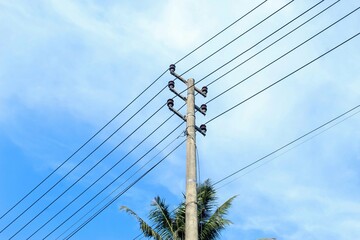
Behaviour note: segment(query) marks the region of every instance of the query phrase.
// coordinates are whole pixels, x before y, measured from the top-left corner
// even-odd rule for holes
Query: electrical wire
[[[147,155],[153,150],[166,139],[175,131],[182,125],[185,123],[181,122],[177,127],[175,127],[173,131],[171,131],[161,140],[154,146],[143,155],[129,167],[125,170],[119,175],[114,179],[99,192],[93,197],[80,207],[78,210],[65,220],[47,235],[44,239],[48,237],[52,233],[69,220],[96,198],[98,196],[114,183],[121,177],[126,173],[138,163]]]
[[[33,218],[14,235],[11,237],[13,237],[17,234],[29,224],[54,203],[69,190],[78,182],[84,177],[102,161],[107,157],[118,147],[143,125],[161,110],[165,105],[163,105],[144,122],[121,142],[111,151],[100,160],[91,168],[84,174],[74,183],[69,187],[38,214]],[[108,173],[126,157],[146,140],[170,119],[174,114],[172,114],[152,132],[136,146],[121,159],[114,165],[109,169],[99,178],[94,182],[70,203],[61,210],[47,222],[36,231],[37,232],[54,218],[64,210],[73,202],[77,199],[100,180],[102,178]],[[179,110],[185,106],[185,104],[183,104],[180,108]],[[29,238],[33,235],[36,233],[33,233]]]
[[[304,24],[309,22],[309,21],[313,19],[317,16],[329,9],[329,8],[333,6],[340,1],[341,0],[337,1],[326,8],[319,13],[315,15],[315,16],[308,20],[304,23],[298,27],[299,29],[299,27],[304,25]],[[351,38],[347,40],[339,45],[330,50],[326,53],[321,56],[319,57],[321,57],[329,52],[330,52],[346,42],[352,39],[352,38],[358,36],[356,35]],[[136,239],[142,235],[143,234],[140,234],[133,239]],[[208,123],[213,120],[211,120],[206,123]],[[297,71],[300,70],[299,68]],[[295,30],[291,31],[292,32]],[[289,33],[286,35],[287,36]],[[354,11],[356,11],[355,9]],[[336,120],[335,118],[334,120]]]
[[[266,2],[269,0],[265,0],[258,5],[253,8],[240,17],[229,25],[220,31],[203,43],[187,54],[183,57],[174,63],[176,64],[183,60],[202,47],[215,38],[228,29],[244,18],[257,9]]]
[[[287,75],[283,78],[264,89],[246,100],[241,102],[241,103],[236,105],[220,114],[206,122],[206,124],[207,124],[213,121],[224,114],[232,110],[244,102],[264,91],[270,87],[290,76],[295,73],[314,62],[329,53],[358,36],[360,33],[358,33],[339,44],[334,47],[316,58],[299,68],[291,73]],[[306,136],[326,125],[336,120],[349,112],[354,110],[359,107],[360,107],[360,105],[359,105],[354,108],[332,120],[318,128],[307,134]],[[214,185],[219,183],[223,181],[232,176],[238,172],[243,170],[245,169],[241,169],[236,172],[214,183]],[[247,168],[253,165],[262,160],[263,159],[260,159],[253,163],[249,166],[245,167]],[[297,141],[304,137],[306,137],[305,136],[301,136]],[[284,147],[280,149],[277,151],[279,151],[284,148]],[[291,144],[289,144],[285,146],[285,147],[289,145]]]
[[[140,97],[154,85],[167,71],[167,69],[161,74],[149,85],[138,95],[132,100],[119,112],[109,121],[94,134],[83,144],[76,150],[64,161],[58,166],[48,175],[41,181],[12,206],[4,213],[0,216],[0,220],[6,216],[10,212],[22,202],[31,194],[37,189],[55,173],[81,150],[101,132],[118,117],[128,108]],[[201,48],[238,22],[245,17],[254,11],[266,2],[268,1],[265,0],[243,15],[235,21],[221,30],[213,36],[197,47],[175,62],[179,63]]]
[[[206,85],[209,86],[221,79],[241,66],[250,60],[285,38],[308,23],[322,14],[341,1],[342,0],[337,0],[337,1],[333,3],[324,9],[319,12],[309,19],[304,22],[273,42],[262,49],[228,71],[209,83],[209,84]],[[291,20],[287,23],[270,34],[244,51],[239,54],[230,60],[214,70],[202,78],[198,81],[197,81],[195,85],[198,84],[213,74],[229,64],[238,58],[258,45],[264,41],[268,38],[276,33],[291,23],[323,2],[324,1],[320,1],[296,17]],[[187,90],[188,89],[186,89],[179,93],[181,94]]]
[[[343,113],[312,130],[281,147],[275,150],[261,158],[242,168],[224,177],[213,184],[213,185],[217,185],[226,180],[232,177],[261,161],[273,155],[286,148],[317,131],[334,122],[348,114],[360,108],[360,105],[358,105]],[[356,115],[360,113],[360,110],[354,113],[337,122],[325,129],[319,132],[307,139],[294,146],[286,151],[264,163],[256,167],[245,173],[239,177],[232,180],[215,189],[218,190],[234,182],[242,177],[247,174],[257,169],[275,159],[283,155],[318,136],[343,122]],[[134,236],[133,240],[137,239],[143,235],[142,232],[135,237]],[[176,211],[177,207],[172,212]]]
[[[236,108],[237,107],[244,103],[263,92],[277,84],[289,77],[295,73],[299,71],[313,63],[339,47],[343,45],[352,40],[360,35],[360,32],[356,34],[337,45],[319,56],[315,58],[299,68],[298,68],[292,72],[275,82],[271,84],[265,88],[260,91],[249,97],[237,104],[223,112],[217,115],[206,122],[206,124],[210,123],[211,122]]]
[[[34,235],[39,231],[57,216],[73,203],[98,182],[107,174],[112,170],[127,157],[136,149],[165,124],[173,115],[173,114],[169,117],[161,124],[157,127],[140,142],[111,167],[104,173],[94,181],[84,190],[79,194],[71,201],[64,207],[59,211],[45,223],[40,227],[33,233],[27,239],[31,238]],[[96,193],[96,197],[104,191],[117,180],[131,168],[148,154],[154,149],[168,137],[182,124],[181,122],[181,124],[167,135],[160,141],[154,146],[144,155],[138,160],[134,163],[126,170],[120,175],[117,177],[97,194]],[[89,201],[86,205],[95,198],[95,196],[93,199]]]
[[[178,145],[170,152],[160,160],[148,170],[137,179],[120,193],[117,195],[110,201],[100,209],[82,224],[65,238],[66,240],[71,238],[73,236],[90,222],[103,211],[131,188],[138,182],[155,168],[162,162],[171,154],[181,146],[186,140],[184,140]]]
[[[211,38],[199,46],[184,57],[177,61],[176,63],[178,63],[197,50],[212,40],[226,30],[237,22],[242,19],[249,14],[266,2],[267,0],[261,3],[234,22],[219,32]],[[163,89],[159,92],[146,104],[129,119],[125,124],[136,115],[148,104],[166,88],[167,87],[163,87]],[[121,127],[123,127],[124,124],[119,128],[108,138],[93,151],[90,155],[93,153],[109,139],[118,131],[119,131]],[[76,166],[69,172],[72,172],[79,165],[89,157],[88,155],[87,157]],[[60,181],[55,184],[56,185],[66,177],[69,173],[63,177]],[[201,61],[202,62],[214,55],[215,53],[213,53],[212,55]],[[198,63],[198,64],[194,66],[189,70],[187,72],[199,65],[201,63]],[[225,48],[225,46],[222,47],[222,48],[216,51],[216,53]],[[156,81],[166,73],[166,71],[156,80]],[[239,38],[240,36],[237,37],[237,38],[232,41],[232,42]],[[288,5],[283,6],[281,9],[286,6]],[[56,186],[53,186],[49,191],[54,187]],[[260,24],[259,22],[256,26]],[[229,42],[226,46],[230,44]],[[45,195],[48,193],[46,191]],[[3,229],[0,233],[4,230],[6,229]],[[249,28],[249,30],[247,32],[251,30]],[[262,22],[266,20],[261,21]],[[30,208],[32,207],[31,205]],[[26,211],[28,210],[27,208]]]
[[[337,122],[325,129],[321,131],[307,139],[294,146],[282,153],[272,158],[256,167],[252,169],[240,176],[224,184],[217,188],[217,190],[226,186],[234,182],[242,177],[247,174],[254,171],[268,163],[274,160],[296,148],[309,141],[320,135],[325,132],[354,116],[360,113],[360,111],[358,111]],[[314,132],[336,120],[360,107],[360,105],[359,105],[354,108],[350,110],[336,118],[334,118],[330,123],[330,121],[319,127],[319,129],[315,130],[314,131]],[[267,155],[262,159],[258,159],[261,161],[266,158],[282,150],[280,148]],[[289,146],[298,141],[302,138],[306,137],[304,134],[303,136],[289,144]],[[307,136],[313,133],[308,131]],[[233,176],[239,173],[244,170],[240,171],[231,176]],[[287,146],[282,147],[286,149]],[[222,182],[221,179],[218,183]],[[225,181],[226,179],[222,180]]]
[[[298,71],[306,66],[308,66],[308,65],[322,57],[328,53],[334,50],[340,46],[351,40],[359,35],[360,33],[357,34],[350,38],[338,45],[333,48],[320,56],[313,60],[308,63],[302,67],[293,72],[292,74]],[[208,123],[215,119],[215,118],[212,119],[207,122]],[[229,111],[228,109],[227,111]]]
[[[292,1],[291,0],[291,2],[292,2]],[[163,89],[164,91],[164,88]]]
[[[34,201],[24,210],[18,215],[8,224],[0,231],[0,234],[10,226],[22,216],[38,202],[53,189],[71,173],[78,167],[96,151],[107,141],[126,124],[136,115],[148,104],[156,97],[166,88],[164,87],[161,91],[152,98],[141,108],[130,118],[118,128],[108,137],[99,145],[77,164],[73,167],[70,170],[70,171],[61,178],[54,184],[44,193]],[[148,121],[157,113],[159,112],[161,108],[160,108],[146,120],[120,143],[114,148],[103,158],[84,175],[81,178],[81,179],[76,181],[73,185],[60,195],[56,200],[59,198],[87,174],[96,166],[106,158],[113,152],[126,140]],[[36,217],[29,221],[32,222],[38,215]]]
[[[293,2],[295,1],[293,0],[292,0],[277,10],[261,21],[246,31],[241,34],[237,37],[210,55],[209,56],[198,63],[184,73],[183,74],[187,73],[188,72],[202,63],[229,45],[237,40],[242,36],[249,32],[253,29],[260,25],[260,24],[264,22],[283,9],[289,5]],[[256,6],[251,12],[257,8]],[[264,0],[263,4],[265,2]],[[259,6],[262,4],[258,5]]]
[[[153,117],[161,110],[164,105],[163,105],[158,109],[149,117],[133,131],[102,158],[98,161],[88,170],[79,178],[57,197],[44,208],[28,222],[15,233],[10,239],[14,237],[39,216],[53,204],[59,199],[74,186],[88,174],[103,161],[110,155],[120,146],[128,139],[147,122]],[[14,222],[18,219],[28,210],[34,205],[43,197],[44,197],[47,192],[44,194],[39,198],[29,207],[19,215],[10,223],[4,228],[1,230],[3,231],[7,228]],[[57,184],[62,180],[60,180],[55,184]],[[80,165],[79,163],[77,166]]]
[[[313,19],[329,9],[330,8],[339,2],[341,2],[339,1],[341,0],[337,1],[326,8],[308,20],[293,30],[292,31],[281,38],[279,39],[283,39],[283,38],[291,33],[305,24],[309,22]],[[316,6],[316,5],[312,7],[312,8]],[[346,15],[344,18],[347,17]],[[340,21],[343,19],[338,20]],[[334,50],[333,48],[331,51]],[[206,122],[208,123],[211,121]],[[320,3],[319,1],[318,5]],[[349,16],[351,14],[350,12]],[[355,9],[354,12],[356,11]],[[278,39],[277,41],[279,41]],[[335,48],[337,48],[336,46]]]
[[[79,178],[70,186],[64,191],[33,218],[28,222],[9,239],[11,239],[14,237],[33,221],[39,216],[53,204],[68,191],[74,186],[91,171],[99,164],[105,159],[126,140],[139,129],[148,121],[160,111],[165,105],[163,105],[154,113],[129,135],[112,150],[101,159],[94,165],[84,174]],[[97,182],[109,172],[127,156],[148,138],[170,119],[174,114],[173,114],[167,119],[156,129],[148,136],[143,140],[139,144],[112,167],[104,174],[89,186],[81,195],[84,193]],[[184,107],[185,105],[184,103],[180,109]],[[79,197],[81,196],[78,196],[74,201]],[[64,207],[61,211],[61,213],[64,209]],[[8,224],[11,225],[12,223]],[[60,212],[57,213],[60,214]],[[6,228],[8,227],[7,225]]]
[[[207,104],[211,102],[224,94],[228,92],[247,80],[265,69],[284,57],[311,40],[318,36],[322,33],[329,29],[346,18],[360,9],[360,6],[336,21],[331,24],[325,28],[309,38],[279,57],[269,63],[255,72],[250,75],[237,83],[219,94],[214,97],[207,102]]]
[[[214,183],[214,185],[216,185],[220,183],[246,169],[261,161],[270,156],[276,153],[289,146],[311,134],[324,127],[330,124],[344,116],[360,107],[360,105],[358,105],[338,116],[332,119],[316,128],[308,132],[301,136],[286,144],[270,153],[259,159],[234,172],[221,179]],[[336,123],[334,126],[337,125]],[[346,117],[345,121],[347,119]]]
[[[319,16],[341,1],[342,0],[338,0],[315,15],[284,35],[261,50],[236,66],[224,74],[214,80],[207,85],[208,86],[212,85],[214,83],[239,67],[250,60],[275,44],[288,36],[308,23],[312,20]],[[213,74],[238,58],[249,51],[257,46],[261,43],[293,22],[310,11],[312,10],[320,4],[324,2],[324,0],[322,0],[300,14],[279,28],[256,43],[230,60],[214,70],[199,80],[197,83],[201,82]]]
[[[82,149],[92,140],[101,132],[111,123],[123,112],[131,105],[141,96],[154,84],[168,71],[166,70],[157,78],[149,85],[138,95],[132,100],[119,112],[109,121],[102,127],[93,135],[82,145],[63,162],[57,167],[47,176],[38,184],[31,190],[26,194],[17,202],[4,213],[1,215],[0,220],[16,207],[31,194],[38,188],[57,171],[65,164],[75,155]]]
[[[29,207],[21,214],[10,223],[10,225],[18,219],[23,214],[28,210],[35,204],[36,204],[38,200],[39,200],[55,187],[59,182],[51,188],[35,202]],[[58,198],[56,199],[42,211],[31,220],[16,233],[10,238],[12,238],[23,229],[37,217],[44,211],[53,203],[58,199]],[[68,174],[63,177],[60,181],[62,180],[74,170],[73,168]],[[7,225],[0,233],[6,229],[9,225]],[[28,195],[23,198],[25,198],[32,193],[29,193]],[[164,88],[159,92],[159,93],[164,90]],[[70,189],[68,188],[63,194],[68,190]],[[137,113],[142,110],[141,108]],[[95,150],[96,151],[102,144]],[[85,161],[86,158],[81,162]],[[80,181],[81,179],[81,178],[77,180]],[[108,138],[109,139],[112,135]],[[76,184],[77,182],[73,183]],[[62,195],[58,196],[61,197]],[[163,72],[162,76],[164,74]],[[151,86],[150,84],[149,88]],[[130,102],[129,106],[131,104]],[[114,120],[116,118],[115,116]],[[129,118],[128,122],[130,120]],[[100,129],[99,133],[101,131]],[[86,145],[85,143],[84,147]],[[53,174],[52,172],[51,176]],[[44,182],[46,180],[45,178]],[[148,89],[144,90],[145,91]],[[134,100],[135,101],[137,98]],[[107,125],[104,127],[105,128]],[[93,152],[90,154],[91,155]],[[60,168],[62,165],[59,167]],[[78,165],[75,167],[76,168]],[[90,171],[92,170],[91,168]],[[42,184],[41,182],[40,185]],[[70,187],[71,188],[73,185]],[[35,190],[34,188],[33,191]],[[11,209],[10,210],[11,212]]]
[[[165,105],[164,103],[158,110],[157,110],[147,119],[131,133],[121,142],[116,146],[108,153],[94,165],[63,192],[51,202],[41,211],[34,217],[28,222],[9,239],[11,239],[17,235],[19,233],[27,226],[43,213],[45,211],[68,191],[74,186],[83,178],[89,173],[104,160],[113,152],[132,135],[161,110]],[[154,133],[170,119],[174,114],[173,114],[167,119],[157,128],[149,135],[144,139],[134,148],[129,152],[121,159],[107,171],[99,178],[88,187],[81,195],[84,193],[94,185],[102,178],[108,173],[133,151],[143,143],[148,138]],[[16,219],[3,229],[4,230],[17,220],[18,219]],[[185,105],[184,103],[180,109],[184,107]],[[79,197],[81,196],[78,196],[74,201]],[[57,215],[61,213],[59,211]],[[40,198],[36,201],[40,200],[41,196]],[[62,208],[61,212],[64,210]]]
[[[204,80],[211,75],[230,63],[259,44],[285,27],[311,10],[317,6],[321,3],[325,1],[323,0],[322,0],[317,3],[296,17],[291,20],[287,23],[266,37],[238,55],[223,65],[204,77],[199,81],[195,84],[197,84]],[[286,4],[253,26],[244,32],[239,35],[235,38],[199,62],[192,67],[181,74],[179,75],[182,76],[214,55],[232,43],[237,40],[242,36],[249,32],[274,15],[284,8],[288,6],[289,4],[293,2],[294,1],[291,1]],[[342,0],[339,0],[333,4],[322,11],[306,22],[306,23],[319,15],[337,3]],[[277,42],[275,42],[261,51],[263,51],[271,46]],[[184,90],[179,93],[180,94],[184,93],[190,86]],[[225,76],[226,74],[222,75],[224,76],[218,78],[216,81]],[[301,27],[304,23],[293,31],[294,31]],[[259,51],[258,53],[251,57],[254,57],[260,53]],[[227,73],[227,74],[237,68],[236,66],[235,68]],[[178,97],[176,94],[172,99]],[[290,34],[290,33],[286,34],[283,38]],[[215,81],[211,82],[208,86],[215,82]],[[247,61],[250,60],[249,58]]]
[[[296,0],[292,0],[287,3],[269,15],[262,20],[243,32],[235,38],[230,41],[206,57],[181,74],[180,73],[180,77],[189,72],[204,62],[209,59],[216,54],[230,45],[236,41],[240,38],[248,33],[265,22],[272,17],[278,13],[282,10],[289,6],[289,5],[295,1]]]
[[[38,229],[37,230],[36,232],[32,234],[29,238],[37,232],[42,228],[54,218],[63,211],[73,202],[77,199],[100,180],[102,178],[108,173],[133,151],[137,148],[144,142],[154,133],[169,120],[175,115],[173,114],[170,116],[164,121],[144,139],[129,152],[114,165],[109,169],[100,177],[87,188],[79,195],[74,199],[54,216]],[[49,207],[64,194],[78,182],[94,168],[103,160],[108,156],[121,144],[128,138],[136,131],[159,111],[165,106],[163,105],[151,116],[140,126],[136,129],[126,138],[111,151],[106,155],[99,161],[89,170],[72,185],[69,187],[60,195],[46,207],[27,224],[27,225],[31,222]],[[178,110],[182,109],[186,104],[183,104]],[[157,146],[156,144],[156,146],[151,149],[153,149]],[[22,229],[26,227],[25,225]]]
[[[171,145],[178,139],[179,139],[182,134],[179,135],[179,136],[174,139],[161,150],[153,157],[149,160],[142,166],[137,170],[130,176],[120,185],[104,198],[100,201],[86,213],[79,219],[68,228],[59,236],[55,239],[58,239],[71,229],[73,227],[77,224],[93,211],[96,208],[102,203],[109,198],[119,189],[127,182],[132,178],[139,172],[143,169],[159,155],[162,153]],[[53,231],[55,231],[63,224],[59,225],[59,226],[46,236],[42,239],[45,239],[53,233]],[[69,220],[68,219],[62,222],[64,223]]]

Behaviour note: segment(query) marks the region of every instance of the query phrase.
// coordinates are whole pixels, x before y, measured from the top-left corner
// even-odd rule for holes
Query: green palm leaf
[[[169,211],[169,207],[165,202],[165,200],[157,196],[151,204],[152,208],[149,214],[149,220],[153,223],[151,227],[133,211],[125,206],[121,207],[121,210],[123,210],[137,219],[140,225],[140,228],[145,237],[150,237],[157,240],[161,239],[168,240],[180,240],[185,239],[185,200],[172,212]],[[231,224],[231,221],[225,218],[230,208],[232,203],[236,196],[229,199],[220,206],[216,208],[217,204],[216,203],[217,198],[215,189],[209,179],[197,187],[198,194],[197,203],[198,204],[199,234],[199,240],[214,240],[220,238],[220,232],[227,226]]]
[[[121,205],[120,210],[122,210],[133,216],[137,219],[140,224],[140,228],[142,231],[145,237],[152,237],[157,240],[161,240],[162,239],[160,235],[155,231],[154,231],[152,227],[150,226],[141,218],[133,211],[127,207],[126,206],[122,206]]]

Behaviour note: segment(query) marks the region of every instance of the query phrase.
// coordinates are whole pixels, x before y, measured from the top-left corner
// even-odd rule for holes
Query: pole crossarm
[[[170,73],[185,84],[186,84],[188,92],[190,88],[194,88],[194,91],[198,92],[200,94],[204,97],[206,97],[208,92],[208,88],[205,86],[202,87],[201,90],[195,87],[195,84],[193,80],[193,83],[189,84],[189,80],[190,79],[186,80],[180,75],[175,72],[175,65],[171,64],[169,68]],[[174,100],[172,99],[168,99],[167,101],[167,105],[170,110],[184,121],[186,122],[187,121],[187,117],[183,115],[177,110],[174,107]],[[168,82],[168,84],[169,90],[172,92],[181,99],[186,102],[187,102],[187,97],[181,95],[175,88],[175,82],[172,80]],[[207,111],[207,105],[203,104],[199,107],[194,102],[194,108],[203,115],[205,116]],[[202,134],[204,136],[206,136],[206,133],[207,129],[205,124],[203,124],[199,127],[195,125],[195,130]]]
[[[175,72],[175,64],[171,64],[169,68],[170,73],[178,79],[182,81],[185,84],[187,84],[187,80],[186,80],[180,75],[176,73]],[[203,89],[198,89],[195,85],[194,87],[195,91],[202,95],[204,97],[208,96],[207,95],[208,88],[205,86],[201,88]]]

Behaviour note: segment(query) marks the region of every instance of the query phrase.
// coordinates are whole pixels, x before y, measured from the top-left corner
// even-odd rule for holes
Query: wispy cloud
[[[0,30],[4,35],[0,40],[0,129],[4,137],[28,153],[36,154],[42,161],[34,162],[33,166],[44,166],[40,169],[53,168],[63,154],[59,148],[71,153],[72,145],[89,136],[89,129],[95,130],[122,108],[171,63],[238,17],[254,4],[241,1],[220,2],[164,1],[153,3],[133,3],[56,1],[1,3]],[[236,239],[240,236],[249,239],[271,236],[281,239],[349,239],[360,235],[359,203],[358,185],[360,177],[357,171],[360,159],[357,116],[339,126],[219,190],[220,201],[239,193],[230,217],[235,224],[224,233],[224,239]],[[209,178],[217,180],[266,154],[359,103],[360,55],[355,51],[360,39],[355,39],[317,62],[208,125],[207,137],[197,136],[202,179]],[[208,104],[208,116],[196,118],[199,125],[284,76],[358,31],[359,13],[348,19],[216,100]],[[208,99],[197,98],[197,104],[205,102],[252,73],[323,28],[356,6],[356,1],[349,1],[338,6],[291,36],[242,66],[210,87]],[[144,209],[154,196],[163,193],[169,194],[172,205],[179,200],[184,189],[184,155],[180,151],[165,162],[146,180],[148,189],[141,189],[141,185],[124,199],[130,205],[133,198],[136,205],[131,207],[144,213]],[[253,44],[314,3],[309,0],[295,3],[186,75],[197,80]],[[183,72],[287,2],[288,1],[270,1],[253,14],[192,56],[177,65],[177,71]],[[165,91],[118,134],[103,151],[111,149],[172,95]],[[170,114],[165,108],[142,130],[131,138],[111,160],[119,159]],[[324,3],[317,10],[296,22],[201,83],[205,85],[244,60],[328,4]],[[98,141],[105,139],[106,134],[117,128],[141,106],[170,80],[170,75],[166,75],[113,125]],[[135,160],[182,120],[174,118],[130,158]],[[52,161],[47,161],[53,155],[60,156]],[[72,133],[74,138],[66,137],[66,133]],[[176,106],[180,106],[180,100],[176,100]],[[172,138],[181,134],[176,132]],[[110,166],[107,162],[102,168]]]

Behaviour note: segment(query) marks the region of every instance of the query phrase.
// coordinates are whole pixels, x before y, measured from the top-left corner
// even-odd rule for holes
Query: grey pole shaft
[[[187,113],[186,118],[187,126],[186,131],[187,135],[186,156],[186,191],[185,224],[185,240],[198,240],[198,226],[197,205],[197,201],[196,162],[196,145],[195,114],[195,98],[194,91],[195,93],[194,79],[191,78],[187,80],[188,93],[187,91]]]

